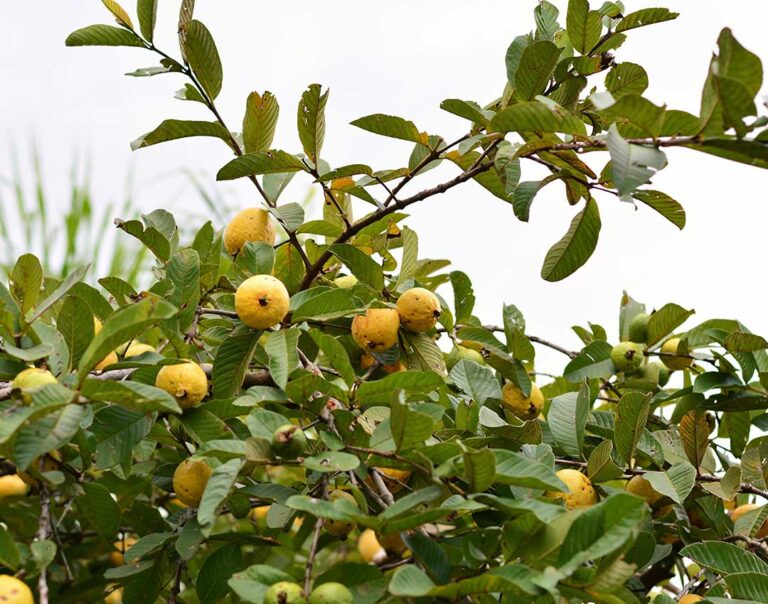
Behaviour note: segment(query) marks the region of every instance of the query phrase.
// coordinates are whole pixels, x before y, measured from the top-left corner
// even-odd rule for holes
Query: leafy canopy
[[[543,259],[542,278],[563,280],[590,259],[600,235],[600,203],[644,203],[682,229],[686,215],[678,202],[649,183],[667,163],[665,148],[678,146],[768,168],[767,128],[754,100],[762,84],[762,63],[724,29],[704,84],[699,116],[668,108],[643,97],[649,78],[642,66],[618,60],[622,43],[635,29],[672,20],[678,15],[660,7],[630,12],[618,1],[591,8],[587,0],[570,0],[564,15],[549,1],[534,8],[536,30],[513,39],[506,55],[507,85],[490,103],[448,98],[440,107],[466,121],[467,134],[452,142],[396,116],[375,113],[352,124],[411,149],[402,167],[384,170],[361,164],[333,166],[323,156],[328,89],[313,83],[304,91],[296,113],[299,153],[273,147],[279,101],[268,91],[248,95],[241,133],[229,128],[215,104],[225,80],[213,35],[194,15],[194,0],[181,1],[178,58],[154,46],[157,0],[139,0],[136,20],[114,1],[103,0],[118,24],[89,26],[68,36],[68,46],[131,46],[156,53],[160,64],[129,73],[133,78],[175,74],[187,80],[175,97],[201,105],[210,115],[203,120],[168,119],[132,143],[133,150],[196,135],[221,139],[236,156],[218,171],[219,180],[249,178],[260,196],[267,221],[229,256],[210,221],[190,237],[167,211],[157,210],[137,220],[117,221],[118,229],[139,241],[154,259],[152,285],[139,292],[120,273],[104,277],[97,288],[84,284],[85,267],[60,280],[45,274],[35,255],[20,256],[0,294],[0,566],[36,587],[41,602],[96,601],[109,593],[112,602],[269,602],[274,585],[287,580],[311,598],[324,583],[359,602],[648,602],[671,602],[670,576],[686,592],[719,601],[768,601],[765,506],[745,503],[768,500],[767,440],[752,433],[768,426],[768,341],[736,320],[714,318],[690,326],[693,311],[670,302],[652,310],[624,294],[616,331],[592,324],[573,327],[584,347],[572,351],[528,333],[522,311],[504,304],[497,326],[476,317],[471,277],[420,253],[418,234],[406,226],[406,208],[471,180],[511,206],[516,218],[528,222],[537,192],[557,181],[575,212],[569,229]],[[322,218],[307,219],[303,205],[283,199],[284,187],[298,176],[323,194]],[[457,176],[430,188],[405,192],[412,181],[445,160],[457,168]],[[569,358],[562,375],[549,377],[535,365],[537,346],[550,346]],[[542,180],[523,180],[522,167],[534,162],[550,173]],[[248,327],[274,311],[267,329]],[[277,242],[267,223],[279,225]]]

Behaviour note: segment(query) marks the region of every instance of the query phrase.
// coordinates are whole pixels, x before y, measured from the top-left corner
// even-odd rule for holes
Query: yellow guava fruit
[[[185,459],[176,469],[173,476],[173,485],[174,491],[178,499],[185,505],[195,508],[199,506],[204,491],[208,481],[212,473],[211,467],[204,461],[196,461]]]
[[[121,566],[125,564],[124,554],[138,541],[137,537],[130,535],[126,535],[123,539],[115,541],[113,545],[115,549],[109,555],[110,560],[114,566]]]
[[[564,469],[556,472],[557,477],[567,485],[569,493],[559,492],[546,492],[545,496],[556,499],[560,499],[565,502],[565,506],[570,509],[593,506],[597,501],[597,494],[589,478],[580,472],[574,469]]]
[[[535,383],[531,385],[531,392],[529,397],[525,397],[521,389],[511,382],[506,382],[502,389],[503,407],[505,412],[523,420],[531,420],[538,417],[544,405],[545,400],[542,391]]]
[[[268,211],[258,208],[247,208],[236,214],[226,228],[224,235],[224,244],[227,251],[231,256],[237,254],[247,241],[253,242],[262,241],[272,246],[275,242],[275,230]]]
[[[129,345],[125,350],[124,354],[124,358],[128,358],[135,357],[148,352],[156,352],[156,349],[152,346],[148,344],[138,342],[134,342]]]
[[[625,490],[644,499],[650,506],[654,506],[662,499],[663,495],[654,490],[650,482],[639,474],[631,478],[626,485]]]
[[[424,288],[416,287],[406,291],[397,299],[397,310],[400,316],[400,322],[403,327],[414,332],[424,332],[434,327],[441,312],[440,301],[434,293]]]
[[[358,315],[353,318],[351,329],[352,337],[359,347],[368,352],[382,352],[394,346],[397,342],[400,320],[398,311],[393,309],[368,309],[365,315]]]
[[[208,378],[200,365],[191,361],[187,361],[183,363],[163,366],[156,376],[155,386],[164,390],[174,397],[182,409],[186,409],[195,405],[204,399],[208,392]]]
[[[0,577],[0,601],[4,604],[35,604],[33,594],[30,588],[24,582],[17,578],[7,574],[2,574]]]
[[[26,390],[39,387],[44,385],[57,383],[57,380],[53,374],[46,369],[32,367],[23,370],[16,375],[11,384],[12,389]]]
[[[22,496],[26,494],[29,486],[18,474],[10,474],[8,475],[0,476],[0,499],[10,496]]]
[[[358,539],[357,548],[362,560],[367,563],[379,563],[385,560],[387,555],[385,550],[378,540],[375,532],[371,529],[365,529],[360,535]]]
[[[693,359],[685,356],[678,356],[678,347],[680,342],[680,338],[676,337],[667,340],[661,347],[661,360],[667,368],[673,371],[678,370],[682,370],[693,365]]]
[[[273,326],[283,320],[289,309],[290,296],[284,284],[278,279],[270,275],[255,275],[245,280],[238,288],[235,295],[235,309],[240,320],[251,328],[258,329],[265,329]]]

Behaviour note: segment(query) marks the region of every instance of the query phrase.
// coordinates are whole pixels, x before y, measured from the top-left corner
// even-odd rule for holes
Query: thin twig
[[[312,540],[305,570],[304,585],[305,596],[309,596],[311,592],[311,586],[312,572],[317,553],[320,536],[324,523],[324,518],[318,517],[314,526]],[[322,500],[328,500],[328,478],[327,474],[323,474],[321,478],[322,490]]]
[[[40,504],[41,508],[38,529],[36,536],[37,542],[42,542],[48,539],[51,524],[50,509],[50,498],[46,484],[41,484],[40,489]],[[39,604],[49,604],[49,590],[47,580],[47,565],[41,569],[38,581],[38,592]]]

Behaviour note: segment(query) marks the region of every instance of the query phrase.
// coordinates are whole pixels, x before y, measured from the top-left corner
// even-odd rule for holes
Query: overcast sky
[[[768,335],[761,270],[765,246],[767,172],[683,150],[669,150],[670,166],[654,179],[654,185],[685,204],[689,223],[682,232],[648,209],[619,203],[612,197],[599,198],[603,227],[597,250],[586,266],[563,282],[550,285],[538,276],[547,249],[564,234],[576,209],[568,206],[559,184],[547,189],[535,199],[530,224],[518,223],[510,207],[472,183],[414,207],[408,225],[420,232],[420,256],[450,258],[474,279],[478,313],[486,322],[499,322],[502,302],[515,303],[526,315],[530,333],[578,348],[569,326],[589,320],[604,324],[616,340],[619,298],[623,289],[653,307],[672,301],[696,309],[698,318],[739,317],[753,330]],[[365,162],[377,169],[406,165],[410,144],[378,137],[348,125],[357,117],[380,111],[412,119],[420,129],[452,139],[460,135],[467,123],[438,109],[443,98],[461,98],[486,103],[499,95],[505,81],[504,54],[511,39],[532,29],[534,0],[390,0],[383,2],[285,0],[275,3],[240,0],[198,0],[196,14],[216,36],[224,67],[224,90],[218,102],[231,129],[239,129],[246,95],[251,90],[274,92],[282,108],[275,146],[293,152],[301,150],[295,130],[296,103],[308,83],[318,82],[331,88],[324,158],[334,166]],[[191,171],[235,209],[257,203],[253,189],[243,183],[216,184],[212,175],[231,157],[221,142],[189,139],[131,153],[129,142],[167,118],[208,119],[202,106],[172,99],[183,83],[179,75],[134,79],[121,74],[157,63],[148,52],[137,49],[64,48],[67,33],[90,23],[112,22],[99,0],[2,0],[4,34],[0,39],[0,77],[5,91],[0,96],[0,176],[9,175],[9,148],[38,140],[52,197],[65,190],[71,161],[77,154],[91,156],[96,197],[104,203],[122,198],[129,172],[133,170],[136,202],[143,211],[164,206],[201,224],[206,213],[183,170]],[[768,59],[765,0],[626,1],[629,11],[659,4],[681,12],[679,20],[631,32],[616,60],[642,62],[652,78],[646,96],[656,103],[698,114],[700,91],[720,28],[728,25],[745,47]],[[175,35],[178,1],[161,0],[156,42],[178,56]],[[456,174],[447,164],[425,176],[424,187]],[[551,353],[541,356],[540,370],[557,369],[562,360]],[[291,188],[282,202],[302,200],[306,186]],[[523,181],[539,174],[524,165]],[[564,14],[566,0],[555,1]]]

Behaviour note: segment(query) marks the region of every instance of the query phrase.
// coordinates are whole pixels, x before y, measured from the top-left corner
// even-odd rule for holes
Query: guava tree
[[[154,257],[151,286],[139,292],[118,275],[105,276],[97,289],[82,282],[85,267],[60,280],[46,277],[34,255],[20,256],[0,296],[0,600],[10,604],[96,602],[274,603],[531,602],[768,602],[768,438],[755,435],[768,425],[768,341],[733,318],[691,322],[692,310],[656,299],[651,308],[623,295],[614,329],[590,323],[574,328],[584,347],[574,351],[527,333],[522,311],[508,302],[493,325],[475,314],[471,278],[424,254],[403,210],[471,180],[508,204],[523,222],[539,189],[560,185],[575,214],[569,230],[543,260],[542,278],[562,280],[589,260],[600,233],[599,203],[644,203],[682,229],[686,215],[677,201],[647,185],[666,164],[665,147],[678,146],[768,168],[768,119],[759,116],[754,99],[762,84],[762,63],[724,28],[705,80],[699,116],[657,105],[642,96],[649,79],[641,65],[619,61],[621,45],[633,29],[673,20],[677,15],[662,8],[627,11],[618,1],[591,8],[586,0],[569,0],[564,16],[546,0],[534,8],[535,30],[512,40],[506,56],[507,86],[490,102],[448,99],[440,106],[466,122],[467,134],[451,142],[400,117],[371,114],[352,123],[374,134],[397,139],[410,154],[395,168],[332,164],[322,156],[328,91],[314,83],[304,91],[297,112],[298,140],[272,145],[279,105],[269,92],[251,92],[245,103],[242,128],[233,132],[216,106],[223,73],[212,35],[193,15],[194,1],[181,1],[178,53],[159,49],[153,39],[157,0],[138,0],[137,22],[113,0],[103,0],[118,25],[91,25],[68,36],[68,46],[130,46],[159,55],[159,64],[129,74],[185,79],[177,99],[200,104],[207,121],[167,120],[132,143],[134,150],[194,135],[220,138],[236,156],[218,171],[219,180],[249,178],[262,201],[234,216],[222,232],[208,222],[193,234],[180,231],[173,216],[160,208],[137,220],[116,220],[117,227],[142,243]],[[281,196],[293,177],[320,191],[323,217],[307,220],[304,207]],[[444,160],[456,165],[455,177],[422,190],[411,182]],[[553,347],[568,359],[560,376],[534,365],[537,346]],[[523,180],[522,169],[531,162],[550,172],[543,180]]]

